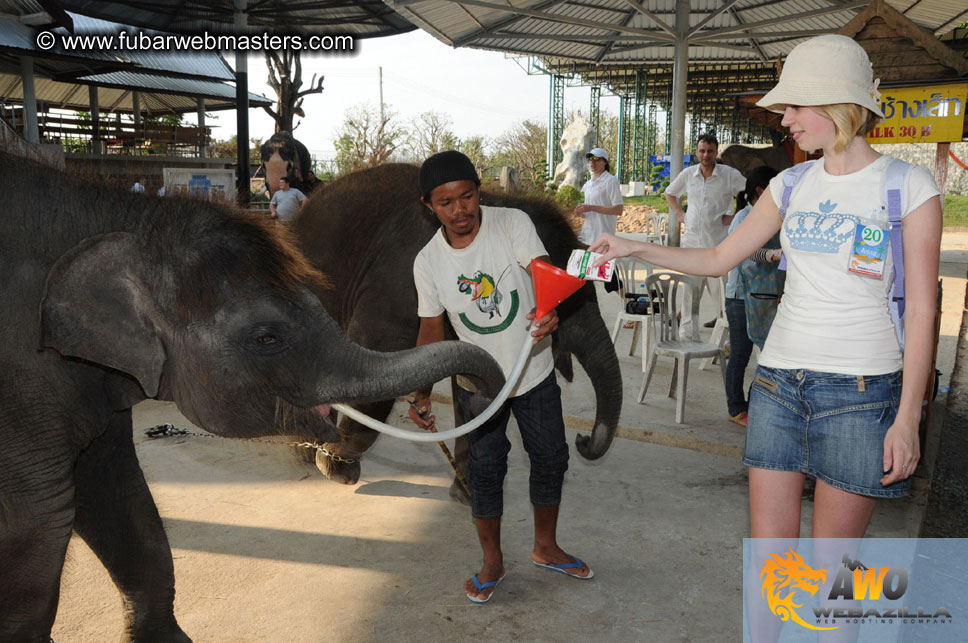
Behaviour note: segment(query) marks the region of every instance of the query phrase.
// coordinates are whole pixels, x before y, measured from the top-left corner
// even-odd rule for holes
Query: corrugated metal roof
[[[552,59],[566,59],[599,65],[673,64],[676,0],[453,0],[385,0],[387,4],[447,45],[488,49]],[[805,38],[838,30],[867,5],[869,0],[773,0],[691,0],[689,58],[694,63],[748,62],[767,64],[784,55]],[[968,18],[968,6],[964,0],[887,0],[890,5],[903,12],[910,7],[907,17],[937,35],[950,30]]]
[[[166,77],[128,72],[113,72],[85,77],[76,82],[64,82],[46,78],[35,78],[35,90],[38,103],[44,107],[90,111],[88,85],[97,85],[98,106],[104,111],[133,113],[132,91],[140,91],[140,106],[142,111],[148,113],[191,113],[197,110],[197,98],[203,98],[206,111],[214,111],[235,108],[235,87],[222,82]],[[23,103],[22,81],[19,74],[0,74],[0,100],[4,103]],[[249,106],[271,105],[274,101],[264,96],[249,92]]]
[[[361,38],[385,36],[412,31],[415,27],[380,0],[315,0],[308,2],[285,0],[249,0],[246,14],[249,27],[257,32],[346,34]],[[233,33],[235,7],[233,0],[124,0],[110,2],[99,0],[57,0],[57,4],[71,11],[121,23],[168,31],[187,33],[209,32]]]
[[[206,79],[232,80],[234,76],[230,67],[217,51],[156,51],[149,48],[138,50],[112,50],[103,48],[83,47],[65,48],[62,36],[69,35],[66,29],[58,26],[52,29],[35,27],[21,22],[12,16],[0,16],[0,49],[6,60],[2,67],[11,71],[19,68],[19,57],[27,54],[32,55],[47,75],[61,77],[112,69],[135,69],[146,72],[159,72],[167,75]],[[164,36],[164,32],[136,29],[115,23],[68,13],[72,17],[75,36],[113,36],[118,43],[117,35],[123,31],[135,39],[140,31],[147,37]],[[57,36],[54,47],[44,50],[37,46],[38,33],[49,30]]]

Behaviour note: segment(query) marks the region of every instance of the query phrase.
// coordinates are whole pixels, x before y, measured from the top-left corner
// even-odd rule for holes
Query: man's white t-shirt
[[[482,214],[480,228],[473,242],[467,248],[455,249],[446,241],[443,226],[416,256],[413,272],[418,296],[418,316],[435,317],[445,312],[460,339],[481,347],[494,357],[508,376],[519,356],[525,336],[530,336],[532,322],[525,317],[536,306],[531,278],[524,268],[533,258],[548,255],[528,215],[519,209],[479,206]],[[547,377],[553,366],[550,335],[536,345],[521,377],[511,396],[524,395]]]
[[[680,245],[684,247],[697,247],[710,248],[716,246],[726,238],[728,227],[721,222],[724,215],[733,214],[736,194],[745,189],[746,180],[740,172],[732,167],[717,163],[708,179],[702,176],[701,165],[694,165],[683,169],[670,183],[664,192],[677,198],[688,193],[688,203],[685,215],[685,230]]]
[[[584,203],[588,205],[607,206],[623,205],[623,201],[618,180],[607,171],[603,171],[601,175],[586,182],[581,189],[584,194]],[[590,245],[604,233],[615,234],[618,219],[618,215],[607,215],[589,210],[585,215],[583,227],[579,236],[580,241]]]
[[[893,258],[889,245],[882,278],[863,276],[847,270],[857,223],[874,224],[886,232],[889,228],[884,193],[885,174],[892,157],[883,156],[861,170],[845,175],[828,175],[821,159],[808,169],[793,191],[780,236],[787,265],[784,293],[758,363],[767,367],[860,375],[876,375],[894,372],[902,368],[902,356],[888,308],[888,299],[893,281]],[[921,166],[914,166],[907,175],[903,191],[902,214],[906,215],[940,192],[931,174]],[[771,181],[770,190],[776,205],[781,203],[783,187],[782,173]],[[918,260],[906,254],[907,262]]]

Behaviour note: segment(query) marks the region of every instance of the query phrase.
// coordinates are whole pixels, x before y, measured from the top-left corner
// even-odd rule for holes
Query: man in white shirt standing
[[[604,233],[616,234],[617,219],[623,212],[623,200],[617,178],[610,174],[609,155],[605,149],[596,146],[586,156],[592,176],[581,188],[586,200],[575,208],[575,214],[585,220],[579,239],[583,243],[590,244],[597,240]]]
[[[713,248],[725,239],[735,210],[735,196],[745,188],[746,180],[738,170],[716,162],[718,151],[718,140],[714,134],[706,133],[699,136],[696,151],[700,164],[684,168],[671,182],[664,193],[671,212],[681,221],[685,221],[685,230],[680,246],[686,248]],[[680,305],[681,318],[680,337],[692,337],[693,329],[691,296],[687,292]],[[718,304],[720,296],[718,280],[710,279],[708,283],[711,295]],[[684,194],[688,194],[688,205],[685,213],[681,208],[679,199]]]

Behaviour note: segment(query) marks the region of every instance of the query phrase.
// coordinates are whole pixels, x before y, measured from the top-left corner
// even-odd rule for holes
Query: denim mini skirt
[[[852,493],[880,498],[901,497],[910,494],[911,478],[884,487],[878,482],[883,475],[883,444],[886,433],[895,419],[901,396],[901,371],[889,374],[861,377],[850,375],[802,370],[777,369],[760,366],[756,372],[750,393],[749,413],[743,462],[748,466],[781,471],[795,471],[813,476],[831,486]]]

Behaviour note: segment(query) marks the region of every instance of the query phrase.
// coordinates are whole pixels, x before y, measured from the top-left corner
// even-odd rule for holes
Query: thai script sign
[[[880,106],[886,118],[866,138],[871,143],[908,143],[961,141],[964,127],[966,100],[968,96],[968,84],[943,85],[886,89],[882,92]]]

